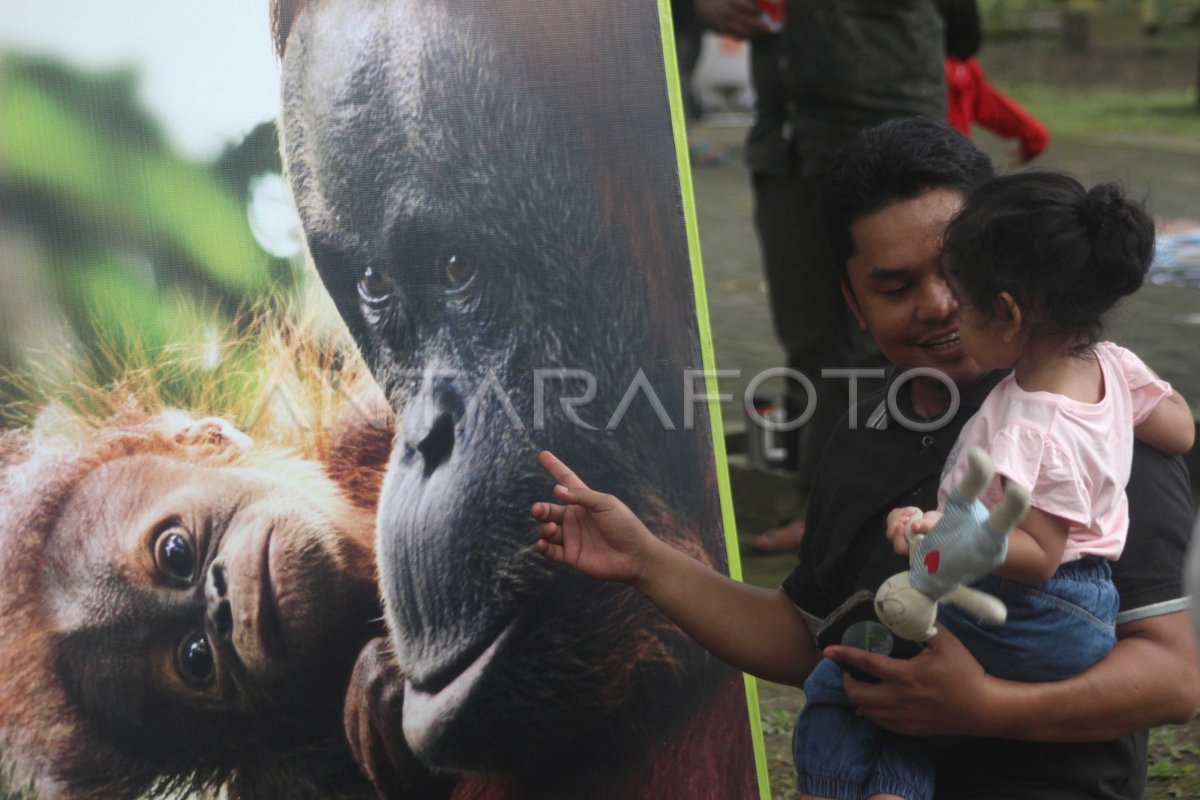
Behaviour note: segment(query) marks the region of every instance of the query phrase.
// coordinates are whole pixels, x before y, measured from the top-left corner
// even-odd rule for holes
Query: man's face
[[[911,200],[898,201],[852,223],[850,230],[853,253],[847,262],[848,285],[842,284],[846,299],[864,329],[873,336],[883,355],[900,369],[923,367],[939,370],[956,383],[971,382],[984,372],[965,352],[959,333],[958,306],[943,275],[941,260],[942,239],[948,223],[963,205],[962,194],[952,189],[933,189]]]

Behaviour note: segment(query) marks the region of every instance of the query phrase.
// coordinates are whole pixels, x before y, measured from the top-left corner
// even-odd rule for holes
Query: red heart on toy
[[[930,575],[936,574],[940,565],[940,551],[931,551],[924,557],[924,563]]]

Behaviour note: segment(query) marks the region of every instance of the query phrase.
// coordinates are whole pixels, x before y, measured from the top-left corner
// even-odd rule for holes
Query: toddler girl
[[[1088,190],[1067,175],[1033,172],[993,179],[973,194],[947,231],[944,253],[947,278],[959,305],[959,331],[965,351],[985,369],[1012,369],[963,428],[941,479],[939,504],[962,478],[970,448],[983,448],[996,464],[996,477],[979,498],[989,507],[999,500],[1006,479],[1030,488],[1032,510],[1010,535],[1004,563],[974,586],[1005,601],[1009,619],[1001,626],[983,627],[953,607],[940,606],[938,621],[960,638],[992,676],[1025,681],[1059,680],[1079,672],[1100,659],[1114,644],[1118,599],[1107,562],[1120,557],[1129,523],[1125,493],[1135,436],[1166,453],[1181,454],[1191,447],[1195,429],[1188,405],[1131,352],[1099,338],[1104,312],[1140,286],[1153,256],[1153,223],[1144,211],[1109,183]],[[826,659],[805,682],[806,704],[797,725],[793,748],[798,771],[831,798],[933,798],[933,772],[930,742],[893,735],[860,718],[845,697],[840,667]],[[887,534],[900,554],[908,553],[903,531],[913,510],[897,509],[889,516]],[[912,525],[915,533],[928,533],[941,514],[931,511]]]

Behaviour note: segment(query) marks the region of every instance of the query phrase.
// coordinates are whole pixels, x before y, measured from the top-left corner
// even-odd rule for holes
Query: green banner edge
[[[728,469],[721,409],[717,397],[719,392],[703,269],[682,95],[669,0],[658,0],[661,38],[681,196],[684,213],[698,327],[705,378],[718,487],[730,574],[735,580],[742,581],[740,554]],[[756,680],[753,676],[743,673],[760,796],[761,800],[771,800],[771,790],[767,766]]]

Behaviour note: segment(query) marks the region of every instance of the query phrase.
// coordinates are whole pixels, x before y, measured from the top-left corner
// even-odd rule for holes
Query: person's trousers
[[[814,401],[817,406],[797,437],[795,466],[802,485],[810,485],[821,449],[850,402],[846,378],[821,379],[823,369],[883,367],[884,362],[870,335],[861,330],[842,297],[839,274],[832,261],[820,207],[824,176],[753,174],[754,220],[759,239],[775,332],[786,353],[786,366],[811,379],[817,397],[811,399],[796,382],[788,381],[789,419],[794,419]],[[859,396],[882,385],[881,381],[860,381]]]

